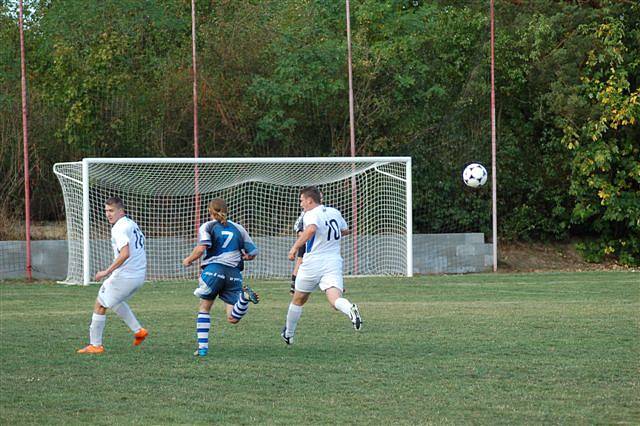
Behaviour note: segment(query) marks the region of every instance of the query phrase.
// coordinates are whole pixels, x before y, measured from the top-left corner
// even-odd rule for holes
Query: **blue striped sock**
[[[208,340],[210,327],[211,325],[210,314],[206,312],[199,312],[197,317],[196,328],[198,344],[198,348],[208,348]]]
[[[244,292],[241,292],[238,300],[232,309],[231,316],[235,319],[239,321],[246,314],[248,310],[249,300],[245,299]]]

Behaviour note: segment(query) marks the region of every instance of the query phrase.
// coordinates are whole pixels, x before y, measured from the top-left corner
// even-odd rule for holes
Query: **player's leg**
[[[214,301],[215,300],[201,299],[199,305],[196,321],[196,331],[198,348],[194,354],[196,356],[206,356],[208,352],[209,334],[211,326],[211,322],[210,311]]]
[[[89,334],[90,340],[89,344],[83,348],[78,350],[77,353],[81,353],[96,354],[104,352],[102,337],[106,322],[106,308],[101,305],[100,301],[96,299],[89,329]]]
[[[116,303],[111,308],[126,324],[134,334],[133,346],[138,346],[145,340],[148,335],[148,331],[144,328],[141,325],[133,312],[127,302],[142,286],[144,282],[144,278],[136,279],[118,279],[116,287],[120,289],[119,296],[113,303]]]
[[[281,336],[285,343],[289,345],[293,343],[293,337],[294,337],[298,322],[302,314],[303,306],[307,301],[311,293],[312,292],[305,292],[301,291],[296,288],[288,309],[285,324],[281,332]]]
[[[362,319],[357,305],[352,303],[343,296],[343,281],[341,271],[335,271],[333,272],[328,272],[323,276],[319,285],[320,289],[324,291],[328,300],[332,307],[346,315],[352,323],[355,330],[361,330],[362,326]]]
[[[193,293],[200,298],[198,313],[196,320],[196,331],[198,347],[194,355],[199,356],[206,356],[208,352],[209,342],[209,334],[211,326],[211,320],[210,311],[214,301],[219,292],[224,286],[226,279],[222,265],[212,264],[206,267],[202,272],[198,282],[199,286]]]
[[[293,337],[295,334],[298,322],[302,314],[303,306],[307,301],[311,293],[317,288],[318,282],[318,278],[314,272],[313,268],[309,268],[309,265],[302,264],[296,278],[295,291],[287,312],[285,325],[281,332],[281,336],[285,343],[289,345],[293,343]]]
[[[248,307],[250,302],[246,297],[242,291],[236,294],[238,295],[236,302],[232,305],[227,305],[227,318],[228,322],[232,324],[236,324],[245,316],[248,311]]]
[[[99,291],[95,302],[89,330],[90,343],[85,347],[77,351],[77,353],[82,353],[95,354],[104,352],[103,341],[103,333],[106,323],[106,312],[109,301],[113,300],[115,296],[112,286],[113,281],[110,276],[102,285]]]
[[[149,335],[148,330],[142,327],[135,315],[126,301],[125,300],[112,308],[112,309],[125,323],[131,330],[134,334],[134,338],[133,345],[136,346],[140,345],[146,338]]]
[[[227,309],[227,319],[229,323],[236,324],[247,314],[250,301],[255,304],[259,303],[260,299],[259,295],[252,290],[248,285],[243,285],[241,273],[237,268],[227,268],[227,283],[224,291],[220,293],[220,298],[231,307]]]

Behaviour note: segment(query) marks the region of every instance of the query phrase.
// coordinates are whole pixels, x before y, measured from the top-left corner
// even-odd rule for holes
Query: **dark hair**
[[[227,223],[228,208],[225,201],[221,198],[216,198],[209,202],[208,206],[208,210],[212,217],[220,222],[224,225],[228,224]]]
[[[106,200],[105,204],[107,205],[114,206],[118,209],[122,209],[123,210],[125,209],[123,201],[118,197],[111,197]]]
[[[309,186],[304,188],[300,191],[300,195],[302,195],[305,197],[313,199],[313,201],[317,204],[321,204],[321,197],[322,197],[321,193],[317,187],[313,186]]]

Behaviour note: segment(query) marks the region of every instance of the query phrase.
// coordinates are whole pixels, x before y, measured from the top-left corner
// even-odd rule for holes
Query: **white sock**
[[[127,325],[134,333],[138,331],[142,328],[140,324],[132,311],[129,306],[126,302],[122,302],[111,309],[127,324]]]
[[[298,321],[302,313],[303,307],[290,303],[287,315],[286,322],[286,337],[290,337],[294,336]]]
[[[102,346],[102,338],[103,332],[105,325],[106,319],[106,315],[104,315],[93,313],[92,320],[90,327],[90,344],[96,346]]]
[[[341,297],[335,301],[335,308],[349,317],[351,306],[352,308],[352,304],[348,299]]]

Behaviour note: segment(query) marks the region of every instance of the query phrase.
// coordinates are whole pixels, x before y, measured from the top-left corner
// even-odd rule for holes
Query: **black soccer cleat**
[[[250,286],[246,285],[244,285],[242,290],[244,294],[245,299],[249,301],[254,304],[258,304],[260,301],[260,296],[252,290]]]
[[[356,304],[353,304],[351,308],[349,313],[349,317],[352,323],[355,330],[357,331],[361,330],[363,321],[362,320],[359,310]]]
[[[292,345],[293,343],[293,336],[288,337],[286,336],[286,332],[287,330],[285,325],[282,330],[280,334],[284,342],[288,345]]]

